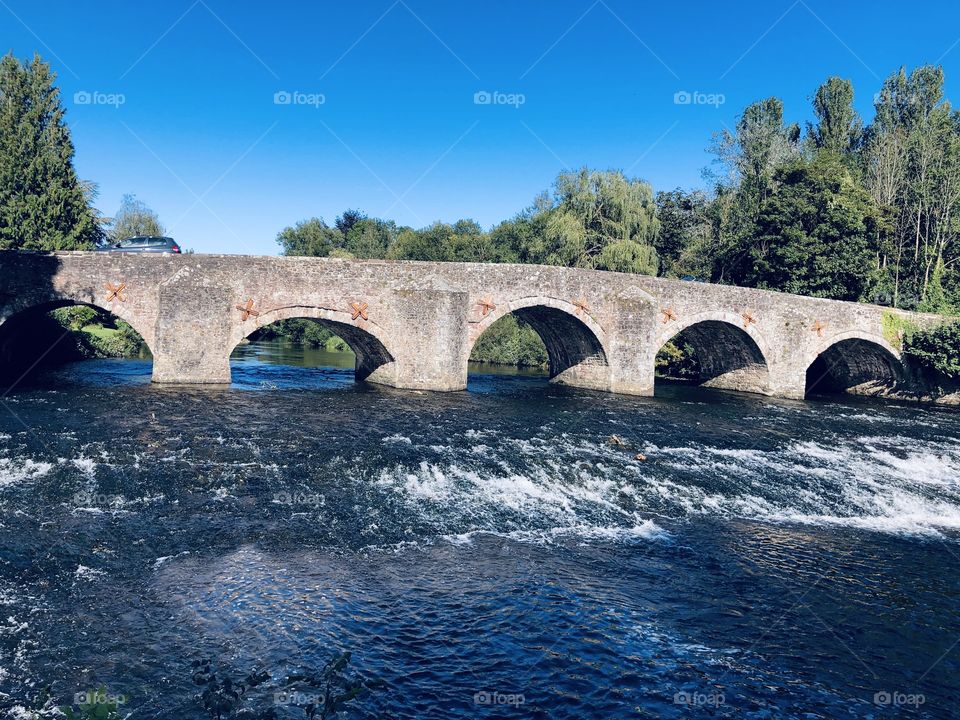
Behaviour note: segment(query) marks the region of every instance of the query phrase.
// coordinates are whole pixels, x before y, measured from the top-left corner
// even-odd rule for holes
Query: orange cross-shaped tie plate
[[[741,313],[741,317],[743,318],[744,328],[748,328],[750,324],[755,324],[756,320],[749,311],[744,311],[746,312]]]
[[[492,299],[488,298],[479,300],[477,304],[481,307],[481,311],[483,316],[485,317],[492,311],[496,309],[496,305],[492,301]]]
[[[664,316],[662,322],[665,324],[670,321],[677,321],[678,317],[674,310],[672,306],[661,311]]]
[[[365,302],[350,302],[351,310],[351,317],[354,321],[361,317],[364,320],[368,320],[367,310],[369,305]]]
[[[588,312],[588,306],[586,301],[584,298],[581,298],[573,300],[573,304],[576,308],[576,313],[579,315],[583,313]]]
[[[105,287],[108,291],[107,302],[111,302],[117,300],[124,303],[126,299],[123,292],[126,287],[125,281],[116,286],[112,283],[106,283]]]
[[[818,336],[822,337],[823,331],[827,326],[818,320],[817,319],[811,329],[811,330],[817,333]]]
[[[254,303],[252,299],[248,299],[244,305],[236,304],[236,308],[241,311],[241,320],[244,321],[248,320],[250,316],[257,317],[261,314],[253,309]]]

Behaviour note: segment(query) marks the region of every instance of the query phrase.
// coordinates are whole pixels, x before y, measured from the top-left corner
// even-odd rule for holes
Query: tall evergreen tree
[[[9,53],[0,62],[0,249],[63,250],[91,248],[104,235],[95,214],[88,204],[83,187],[73,167],[74,146],[64,119],[64,110],[51,68],[36,55],[30,63],[22,63]]]

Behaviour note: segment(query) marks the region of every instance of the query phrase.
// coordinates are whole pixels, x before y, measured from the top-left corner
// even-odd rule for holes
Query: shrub
[[[881,320],[882,330],[885,339],[894,347],[898,349],[903,349],[904,342],[905,338],[913,332],[916,328],[911,322],[897,313],[891,311],[887,311],[883,313]]]
[[[960,322],[954,322],[931,329],[908,332],[904,337],[903,350],[904,355],[915,360],[920,366],[937,372],[953,380],[960,379]]]
[[[60,323],[63,327],[76,331],[102,320],[102,315],[100,311],[92,307],[84,305],[76,305],[61,308],[51,311],[50,315]]]
[[[548,357],[545,345],[540,337],[531,327],[512,315],[506,315],[494,323],[483,333],[474,346],[469,359],[473,362],[480,362],[507,365],[537,367],[544,367],[548,365]]]
[[[657,354],[655,361],[655,370],[657,374],[663,377],[683,379],[694,379],[700,375],[700,367],[694,348],[688,343],[684,342],[682,338],[677,338],[666,343]]]

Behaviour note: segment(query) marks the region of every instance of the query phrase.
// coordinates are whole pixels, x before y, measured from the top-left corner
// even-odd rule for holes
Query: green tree
[[[889,230],[880,248],[878,263],[887,285],[891,287],[895,306],[911,308],[942,304],[940,298],[952,288],[960,256],[957,219],[960,208],[960,117],[943,98],[943,70],[936,66],[922,66],[907,74],[903,67],[886,79],[877,98],[875,120],[868,129],[863,155],[867,187],[884,212]]]
[[[400,231],[396,240],[389,249],[387,255],[388,259],[431,261],[442,261],[446,259],[446,248],[448,239],[452,231],[452,227],[438,221],[426,228],[418,230],[406,228]]]
[[[134,194],[125,194],[122,199],[120,208],[110,224],[108,236],[111,241],[117,242],[131,237],[144,236],[163,236],[166,232],[156,213],[144,203],[136,198]]]
[[[914,360],[922,367],[936,371],[953,380],[960,380],[960,323],[955,322],[931,329],[908,332],[905,338],[903,351],[905,356]]]
[[[490,232],[491,240],[498,249],[504,262],[511,262],[541,264],[546,262],[546,225],[551,211],[552,201],[547,193],[540,194],[533,204],[513,218],[505,221],[494,227]]]
[[[503,365],[542,367],[548,367],[548,356],[545,345],[540,337],[528,324],[524,323],[511,313],[493,323],[478,339],[471,352],[469,361]]]
[[[64,116],[60,93],[49,65],[35,55],[31,63],[21,63],[11,53],[0,59],[0,249],[63,250],[92,248],[104,235],[95,214],[88,204],[84,189],[73,167],[74,148]]]
[[[654,245],[660,260],[660,275],[677,278],[688,274],[701,279],[709,279],[712,273],[710,262],[712,229],[708,213],[710,201],[704,193],[699,191],[685,192],[679,189],[657,193],[656,199],[659,228]]]
[[[826,154],[809,161],[797,160],[777,172],[778,189],[764,204],[758,220],[758,240],[751,253],[752,265],[747,279],[752,286],[812,296],[855,301],[864,295],[870,283],[874,257],[870,242],[877,213],[871,198],[836,155]]]
[[[283,255],[301,256],[328,257],[334,250],[343,249],[344,238],[342,234],[336,227],[332,228],[325,223],[323,219],[314,217],[283,229],[277,236],[277,242],[281,246]]]
[[[398,231],[394,222],[368,218],[364,218],[350,224],[346,234],[345,249],[353,256],[357,258],[371,258],[380,259],[386,257],[389,248],[397,238]]]
[[[453,225],[445,243],[445,259],[449,261],[464,262],[502,262],[504,258],[501,248],[497,247],[493,241],[490,234],[483,231],[479,224],[472,220],[460,220]]]
[[[359,222],[367,219],[366,214],[359,210],[352,209],[348,209],[341,214],[335,221],[335,226],[341,233],[344,237],[348,236],[351,229]]]
[[[761,208],[776,187],[778,169],[799,157],[799,128],[796,124],[784,125],[782,100],[772,97],[748,106],[738,120],[734,132],[725,130],[716,135],[710,151],[716,156],[715,162],[722,172],[709,174],[717,183],[715,206],[711,214],[711,223],[715,237],[712,279],[720,282],[745,283],[758,235],[757,222]]]
[[[640,180],[627,178],[619,171],[595,172],[584,168],[576,172],[561,173],[555,181],[553,206],[542,211],[547,213],[544,242],[544,261],[548,264],[650,274],[657,272],[657,255],[652,243],[659,229],[653,192],[649,184]]]
[[[808,124],[808,137],[813,147],[817,150],[829,151],[841,156],[850,157],[859,144],[862,133],[862,121],[853,106],[854,91],[851,81],[832,76],[819,87],[813,100],[813,108],[817,119],[816,124]]]

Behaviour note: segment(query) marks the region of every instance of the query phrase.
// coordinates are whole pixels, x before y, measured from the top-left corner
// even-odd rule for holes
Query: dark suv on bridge
[[[118,242],[112,242],[99,248],[98,251],[109,252],[156,253],[181,253],[181,249],[172,238],[159,236],[138,236],[125,239]]]

